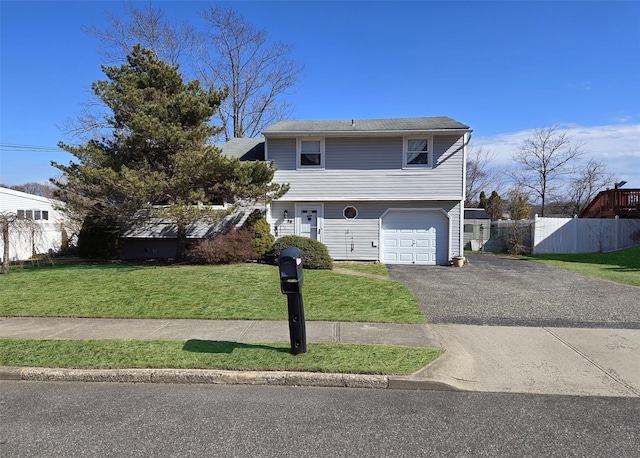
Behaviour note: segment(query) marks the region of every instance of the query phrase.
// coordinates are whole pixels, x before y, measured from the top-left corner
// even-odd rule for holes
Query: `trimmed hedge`
[[[273,264],[277,264],[279,256],[283,250],[289,247],[297,247],[302,252],[303,264],[303,268],[321,270],[331,270],[333,265],[333,260],[329,254],[327,247],[319,241],[306,237],[290,235],[279,238],[273,245],[271,250],[266,257],[267,261]]]

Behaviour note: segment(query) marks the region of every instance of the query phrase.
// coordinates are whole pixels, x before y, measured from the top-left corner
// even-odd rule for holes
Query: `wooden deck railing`
[[[616,216],[627,218],[640,218],[640,189],[611,189],[600,192],[596,197],[583,211],[579,216],[583,218],[613,218]]]

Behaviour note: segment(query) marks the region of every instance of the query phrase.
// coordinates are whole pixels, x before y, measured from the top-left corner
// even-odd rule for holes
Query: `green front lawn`
[[[357,272],[366,274],[370,274],[382,276],[388,276],[388,271],[385,265],[380,263],[336,263],[333,268],[338,269],[349,270]]]
[[[289,352],[289,346],[284,343],[255,344],[232,342],[218,342],[195,340],[184,341],[78,340],[56,340],[0,339],[0,366],[86,368],[155,368],[245,370],[278,370],[376,374],[411,374],[437,358],[443,351],[436,349],[378,345],[328,344],[312,343],[307,345],[307,353],[293,356]]]
[[[562,254],[546,254],[527,256],[527,258],[536,261],[541,262],[550,266],[576,272],[583,275],[607,280],[628,285],[640,287],[640,246],[629,249],[606,253]]]
[[[10,273],[0,276],[0,316],[49,316],[216,319],[287,320],[287,299],[280,291],[278,267],[259,264],[243,264],[227,266],[149,266],[118,264],[80,264],[76,265],[12,267]],[[328,271],[304,270],[303,297],[306,320],[422,323],[425,319],[413,295],[403,284],[391,280],[363,277]]]

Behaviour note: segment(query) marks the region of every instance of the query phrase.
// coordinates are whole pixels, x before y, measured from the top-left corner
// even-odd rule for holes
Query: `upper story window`
[[[17,209],[17,215],[18,219],[39,220],[49,220],[49,212],[45,210],[31,210]]]
[[[432,138],[427,136],[422,137],[417,137],[405,138],[404,142],[403,167],[430,167],[432,164]]]
[[[303,139],[298,139],[297,144],[297,168],[324,168],[325,145],[324,144],[324,139],[318,138],[307,138]]]

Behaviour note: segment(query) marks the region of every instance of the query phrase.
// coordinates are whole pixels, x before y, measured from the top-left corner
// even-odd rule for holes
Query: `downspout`
[[[464,212],[466,197],[466,176],[467,148],[472,136],[472,131],[469,131],[464,134],[463,141],[463,166],[462,189],[462,199],[460,203],[460,207],[461,213],[459,224],[459,256],[464,256]],[[456,255],[454,252],[452,255]]]
[[[278,232],[277,221],[274,221],[272,216],[273,214],[272,210],[273,206],[273,200],[267,204],[266,191],[265,192],[265,217],[268,223],[270,228],[270,232],[274,237],[278,238]],[[268,144],[268,140],[266,136],[265,137],[263,132],[262,134],[265,140],[264,143],[264,160],[267,164],[269,161]]]

